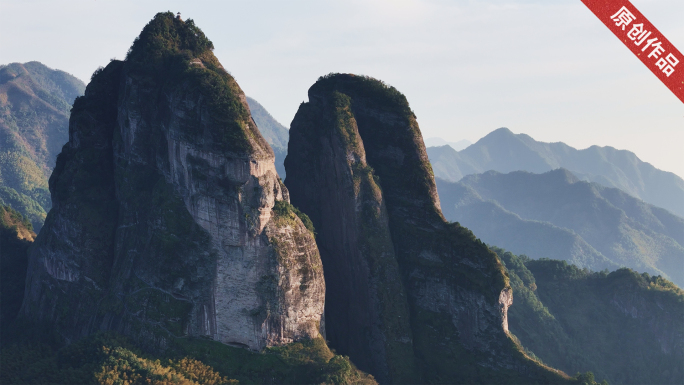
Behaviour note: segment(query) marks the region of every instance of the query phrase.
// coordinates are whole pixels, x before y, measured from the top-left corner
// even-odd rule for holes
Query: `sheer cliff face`
[[[211,43],[191,21],[183,22],[169,13],[157,15],[145,28],[123,63],[115,61],[94,76],[83,98],[77,99],[70,123],[70,139],[59,158],[50,183],[54,206],[30,256],[28,291],[23,307],[24,315],[55,324],[62,335],[70,339],[99,330],[116,330],[141,337],[162,348],[168,336],[196,335],[207,336],[225,343],[257,349],[318,336],[325,295],[322,267],[313,236],[290,208],[288,193],[275,172],[273,153],[251,118],[243,92],[211,53]],[[273,210],[278,201],[282,209]]]
[[[340,354],[349,355],[360,369],[370,371],[381,382],[411,379],[416,382],[412,340],[406,294],[400,278],[394,246],[391,241],[387,210],[380,187],[367,161],[363,144],[346,95],[336,94],[329,99],[317,99],[321,104],[308,103],[301,106],[292,126],[296,140],[291,140],[287,158],[288,182],[294,189],[298,207],[305,210],[315,224],[318,243],[325,266],[326,284],[326,337]]]
[[[507,308],[512,304],[512,293],[499,259],[466,229],[446,222],[441,215],[435,184],[418,125],[405,97],[396,90],[370,78],[337,74],[321,78],[309,91],[309,102],[302,104],[291,125],[286,182],[294,204],[310,216],[318,232],[317,241],[325,269],[327,286],[326,331],[332,346],[350,357],[361,369],[367,370],[382,382],[463,382],[494,379],[492,373],[507,373],[508,377],[561,379],[554,373],[546,372],[523,356],[507,335]]]

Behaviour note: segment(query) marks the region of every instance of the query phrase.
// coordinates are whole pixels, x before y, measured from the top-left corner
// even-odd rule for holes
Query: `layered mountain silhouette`
[[[68,139],[68,121],[72,103],[76,97],[83,94],[85,86],[80,80],[62,71],[51,69],[36,61],[22,64],[16,63],[0,66],[0,202],[11,206],[29,217],[36,231],[40,230],[46,215],[51,206],[47,182],[55,163],[57,155]]]
[[[578,150],[563,143],[549,143],[539,142],[524,134],[515,134],[505,127],[494,131],[467,148],[458,152],[447,146],[428,148],[428,153],[436,176],[445,180],[455,182],[467,175],[481,173],[490,170],[506,173],[513,171],[526,171],[536,173],[541,173],[562,167],[568,169],[580,179],[620,189],[651,204],[664,208],[679,216],[684,218],[684,180],[673,173],[660,170],[641,160],[632,152],[608,147],[593,146],[582,150]]]
[[[484,241],[533,258],[549,258],[562,260],[595,270],[611,269],[622,266],[667,277],[679,285],[684,285],[684,220],[664,209],[646,203],[615,188],[608,188],[596,183],[581,181],[568,170],[558,169],[542,174],[535,174],[519,171],[503,174],[494,171],[468,176],[456,183],[439,180],[437,184],[445,217],[471,229]]]
[[[428,147],[432,147],[448,145],[457,151],[463,150],[473,143],[467,140],[462,140],[455,142],[445,140],[439,137],[424,138],[425,146]]]

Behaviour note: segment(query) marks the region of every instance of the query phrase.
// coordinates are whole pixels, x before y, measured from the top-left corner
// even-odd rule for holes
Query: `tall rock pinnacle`
[[[169,12],[156,15],[135,41],[125,61],[114,61],[94,74],[84,96],[76,99],[70,122],[70,138],[59,157],[50,182],[53,207],[31,253],[23,315],[50,324],[69,340],[101,330],[117,330],[162,348],[171,336],[206,336],[224,343],[257,349],[318,336],[324,302],[325,287],[319,254],[312,234],[289,205],[288,192],[275,171],[273,151],[264,140],[251,117],[244,93],[212,53],[213,45],[191,20],[183,21]]]
[[[507,310],[512,302],[512,293],[503,267],[495,255],[468,230],[455,223],[447,223],[442,216],[433,176],[416,119],[403,94],[375,79],[347,74],[332,74],[321,78],[309,90],[309,102],[301,104],[291,126],[288,154],[285,163],[288,187],[293,204],[309,215],[318,233],[317,240],[326,277],[326,334],[333,347],[384,383],[464,383],[495,382],[498,376],[514,383],[565,382],[564,377],[541,366],[523,355],[507,333]]]

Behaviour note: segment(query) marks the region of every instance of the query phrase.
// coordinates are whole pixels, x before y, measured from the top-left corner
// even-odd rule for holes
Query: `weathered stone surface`
[[[309,89],[309,102],[302,104],[291,125],[286,182],[294,204],[310,216],[318,232],[317,240],[325,269],[327,286],[326,331],[332,347],[349,356],[361,368],[370,372],[382,382],[492,383],[497,382],[564,382],[563,377],[532,362],[522,354],[507,334],[507,308],[512,304],[512,293],[502,265],[494,254],[468,230],[455,223],[447,223],[442,216],[434,180],[418,125],[405,97],[396,90],[374,79],[352,75],[336,74],[321,78]]]
[[[417,382],[406,294],[400,278],[394,247],[391,241],[387,213],[380,188],[367,162],[361,138],[346,99],[340,94],[340,100],[321,100],[322,106],[311,103],[302,105],[293,124],[295,139],[290,142],[289,155],[286,162],[289,172],[287,181],[291,185],[299,207],[303,208],[315,224],[318,234],[317,238],[325,268],[327,290],[326,303],[326,336],[340,354],[349,355],[360,369],[371,372],[381,382],[402,380]],[[345,106],[333,114],[326,113],[324,104],[338,102]],[[301,126],[316,123],[325,127],[313,135]],[[335,125],[338,119],[349,121],[347,125]]]
[[[30,256],[28,291],[23,306],[23,315],[51,323],[69,340],[99,330],[115,330],[139,337],[162,349],[168,336],[206,336],[224,343],[257,349],[318,336],[324,302],[325,286],[319,254],[313,236],[296,215],[286,210],[276,213],[273,209],[277,202],[289,208],[288,195],[275,170],[273,153],[251,118],[244,94],[211,53],[211,44],[197,28],[168,14],[158,14],[142,33],[124,62],[114,61],[94,77],[83,98],[77,100],[70,123],[70,137],[51,180],[53,208]]]

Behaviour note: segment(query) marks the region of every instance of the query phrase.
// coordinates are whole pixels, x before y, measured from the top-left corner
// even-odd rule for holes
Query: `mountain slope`
[[[504,246],[512,251],[525,254],[535,258],[551,256],[556,259],[564,260],[582,267],[589,267],[596,270],[613,269],[620,267],[617,263],[611,261],[589,244],[580,236],[570,229],[559,227],[551,223],[523,218],[519,215],[504,208],[500,203],[482,198],[473,188],[460,184],[454,184],[437,179],[437,184],[443,204],[443,212],[446,218],[452,221],[458,222],[472,230],[484,241],[488,244]]]
[[[287,149],[289,138],[289,132],[287,128],[275,120],[262,105],[252,98],[247,97],[247,101],[254,120],[257,126],[262,134],[273,150],[275,157],[275,165],[279,176],[284,180],[286,176],[284,164],[284,160],[287,154]]]
[[[581,179],[620,189],[651,204],[664,208],[679,216],[684,218],[684,179],[672,173],[659,170],[648,163],[642,161],[632,152],[606,147],[593,146],[582,150],[575,149],[563,143],[549,143],[539,142],[524,134],[515,134],[506,128],[499,128],[464,150],[457,152],[447,146],[428,148],[428,154],[434,167],[436,176],[449,181],[458,181],[466,175],[480,173],[490,170],[506,173],[514,171],[526,171],[536,173],[541,173],[562,167],[567,169]]]
[[[0,203],[4,202],[28,216],[38,232],[51,205],[47,181],[53,169],[57,155],[68,138],[68,120],[71,107],[75,97],[83,93],[85,86],[81,81],[64,72],[51,69],[37,62],[31,62],[23,64],[14,63],[0,67]]]
[[[213,44],[190,19],[186,23],[169,12],[157,14],[134,42],[125,61],[113,61],[95,73],[83,96],[76,99],[70,120],[69,142],[64,146],[49,182],[54,205],[29,255],[26,292],[20,316],[46,324],[68,342],[104,330],[121,332],[158,351],[177,338],[200,336],[224,343],[256,350],[319,337],[325,287],[319,254],[311,229],[307,228],[289,203],[288,192],[276,175],[273,152],[255,126],[243,91],[212,54]]]
[[[684,325],[681,321],[684,316],[684,292],[673,284],[659,277],[640,274],[628,269],[622,269],[609,273],[595,273],[557,260],[533,260],[494,248],[504,262],[510,277],[516,300],[509,312],[510,329],[526,347],[548,364],[569,372],[591,369],[598,378],[605,379],[612,384],[674,384],[684,382]]]
[[[445,216],[472,229],[485,241],[534,258],[553,257],[596,270],[624,266],[667,277],[679,285],[684,284],[684,220],[666,210],[650,205],[615,188],[607,188],[598,184],[581,181],[564,168],[539,175],[520,171],[503,174],[492,171],[483,174],[469,175],[456,184],[442,181],[438,183]]]
[[[301,105],[291,125],[288,156],[285,163],[288,173],[286,182],[294,204],[309,215],[318,233],[317,238],[326,277],[326,332],[332,346],[383,383],[564,383],[570,379],[527,358],[507,333],[507,309],[512,299],[506,276],[498,259],[471,232],[457,224],[447,223],[442,216],[436,188],[418,124],[405,96],[395,89],[375,79],[349,74],[331,74],[320,78],[309,90],[309,101]]]

